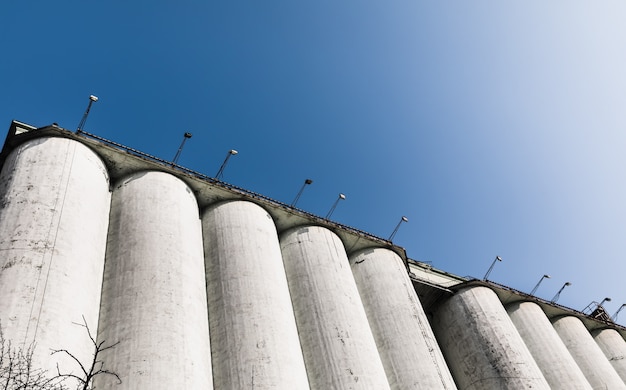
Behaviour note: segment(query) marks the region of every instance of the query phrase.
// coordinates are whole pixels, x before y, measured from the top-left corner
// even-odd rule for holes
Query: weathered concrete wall
[[[623,381],[626,381],[626,342],[616,330],[606,328],[608,329],[602,329],[596,330],[591,333],[594,339],[613,367]]]
[[[208,389],[212,387],[203,251],[199,213],[196,199],[185,183],[171,175],[159,172],[138,172],[119,182],[113,192],[105,268],[99,334],[99,340],[109,343],[120,342],[116,347],[107,351],[102,357],[108,369],[118,374],[123,382],[115,389]],[[98,376],[96,388],[112,388],[116,380],[110,376]]]
[[[372,248],[359,251],[350,256],[350,262],[353,273],[387,376],[391,388],[400,390],[407,389],[457,389],[455,385],[425,314],[409,278],[403,260],[395,252],[381,248]]]
[[[215,389],[281,389],[288,390],[309,389],[308,381],[301,349],[277,234],[272,218],[264,209],[251,202],[231,201],[210,207],[202,215],[207,286],[214,382]]]
[[[56,362],[60,360],[60,368],[64,373],[79,369],[74,363],[60,355],[50,356],[50,349],[68,349],[83,361],[90,361],[92,345],[86,332],[76,325],[83,323],[82,315],[92,332],[96,334],[110,200],[108,176],[105,166],[96,154],[80,143],[62,138],[39,138],[18,146],[5,161],[0,178],[0,322],[6,339],[11,340],[14,346],[26,349],[33,341],[37,344],[33,358],[34,366],[56,373]]]
[[[39,132],[70,137],[27,140],[7,157],[0,173],[0,321],[7,339],[23,347],[36,340],[35,366],[55,372],[55,360],[49,357],[49,348],[65,348],[87,363],[93,347],[82,328],[71,324],[85,321],[101,342],[120,344],[100,356],[106,368],[119,374],[123,381],[117,389],[213,389],[212,366],[217,389],[400,389],[407,388],[446,389],[454,387],[400,259],[387,249],[360,250],[351,257],[353,274],[341,240],[329,230],[315,226],[292,227],[315,220],[326,226],[326,222],[251,195],[252,200],[266,206],[281,229],[288,229],[278,243],[275,225],[265,210],[249,202],[236,201],[210,206],[204,214],[204,245],[196,197],[188,186],[172,175],[144,169],[170,170],[167,166],[84,139],[108,164],[112,177],[126,176],[115,185],[112,208],[108,172],[101,159],[83,144],[69,139],[77,136],[52,129],[33,129],[23,140]],[[494,293],[485,287],[468,287],[443,304],[432,320],[459,389],[548,389],[548,385],[513,324],[513,319],[527,342],[537,356],[553,388],[584,389],[586,379],[594,389],[625,389],[624,384],[615,371],[623,370],[624,340],[612,329],[593,332],[597,345],[577,318],[555,320],[554,326],[586,378],[564,371],[565,355],[554,356],[557,341],[545,326],[545,317],[531,306],[509,307],[510,320]],[[246,198],[245,194],[182,174],[204,204],[228,198]],[[418,278],[451,289],[465,279],[414,264]],[[381,240],[328,223],[353,248],[382,244]],[[95,387],[112,388],[116,381],[112,376],[100,376]],[[77,370],[69,359],[61,359],[61,371]],[[7,146],[20,141],[16,136]],[[209,337],[209,318],[213,333]]]
[[[343,244],[335,234],[325,228],[314,226],[292,228],[282,235],[280,242],[302,348],[311,389],[319,390],[338,389],[390,389],[385,374],[350,267]]]
[[[566,316],[552,319],[553,326],[568,349],[570,353],[593,388],[598,390],[603,389],[621,390],[626,388],[623,382],[608,361],[580,319],[572,316]]]
[[[552,389],[573,390],[577,389],[588,390],[592,388],[541,308],[533,302],[517,302],[505,307],[510,317],[532,355]]]
[[[438,340],[458,387],[463,390],[540,389],[550,390],[549,386],[495,293],[487,287],[478,286],[462,289],[441,305],[435,314],[433,326]]]

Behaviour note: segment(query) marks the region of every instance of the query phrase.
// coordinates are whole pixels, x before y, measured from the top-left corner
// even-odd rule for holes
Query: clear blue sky
[[[224,180],[290,204],[305,178],[313,179],[297,206],[323,217],[341,191],[347,195],[332,217],[337,221],[387,238],[403,214],[409,218],[394,239],[413,258],[455,274],[482,277],[496,254],[503,258],[491,275],[492,280],[528,292],[544,273],[551,274],[536,294],[549,300],[564,282],[571,281],[558,302],[579,310],[609,295],[614,300],[605,305],[611,315],[626,299],[626,178],[626,3],[622,1],[369,1],[130,1],[2,1],[0,122],[6,129],[14,118],[40,127],[54,122],[75,130],[91,93],[98,96],[85,130],[166,159],[172,159],[185,131],[192,132],[179,164],[213,176],[231,147],[241,152],[230,161]]]

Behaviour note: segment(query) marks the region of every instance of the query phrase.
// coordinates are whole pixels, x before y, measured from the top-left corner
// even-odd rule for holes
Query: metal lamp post
[[[484,277],[483,276],[483,281],[487,280],[487,279],[489,275],[493,269],[496,263],[497,262],[501,262],[502,260],[503,259],[499,256],[496,256],[491,265],[487,271]]]
[[[340,200],[345,200],[346,198],[346,196],[342,193],[340,193],[338,197],[330,209],[325,217],[326,219],[330,218],[330,217],[336,208]]]
[[[388,239],[388,241],[392,241],[393,237],[395,236],[398,231],[400,227],[403,222],[408,222],[408,218],[406,216],[402,216],[400,220],[395,228],[391,234]]]
[[[77,128],[76,133],[80,133],[83,129],[90,111],[91,107],[93,103],[98,101],[98,97],[94,95],[90,95],[89,98],[89,102],[84,114]]]
[[[553,298],[552,297],[551,303],[556,303],[556,302],[559,298],[561,293],[564,289],[566,287],[571,285],[571,283],[570,282],[566,282],[558,291]]]
[[[550,278],[550,276],[546,274],[541,277],[541,278],[535,286],[530,293],[530,295],[534,295],[534,294],[543,280],[549,278]]]
[[[223,175],[224,170],[231,156],[238,154],[238,151],[233,149],[231,149],[227,154],[225,159],[219,169],[215,177],[219,180]]]
[[[294,208],[300,198],[306,186],[312,184],[313,180],[307,178],[301,188],[292,202],[290,206]]]

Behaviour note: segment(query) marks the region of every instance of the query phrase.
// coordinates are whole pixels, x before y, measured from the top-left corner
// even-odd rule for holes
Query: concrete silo
[[[55,372],[58,357],[62,373],[78,370],[74,362],[59,355],[50,358],[50,349],[68,349],[82,361],[90,361],[93,347],[86,332],[74,324],[83,324],[82,315],[92,333],[96,334],[110,201],[109,179],[106,167],[97,155],[80,143],[69,139],[45,137],[31,140],[16,147],[6,159],[0,177],[0,298],[0,322],[6,339],[11,340],[14,346],[25,348],[36,342],[33,366]]]
[[[456,389],[455,385],[420,302],[409,278],[403,261],[395,252],[382,248],[371,248],[358,251],[350,256],[350,262],[354,276],[390,385],[391,389]]]
[[[311,389],[319,390],[336,389],[390,389],[386,377],[350,267],[344,247],[340,239],[328,229],[316,226],[303,226],[290,229],[282,234],[280,242],[303,353]]]
[[[591,386],[572,357],[540,306],[532,302],[517,302],[507,306],[506,310],[518,331],[552,389],[573,390],[577,389],[590,390]]]
[[[549,386],[498,298],[491,289],[479,285],[462,287],[456,294],[441,304],[434,316],[433,328],[451,371],[459,388],[464,390],[537,389],[550,390]]]
[[[99,376],[93,384],[98,388],[137,389],[372,389],[464,389],[626,389],[622,378],[625,357],[625,328],[487,281],[468,280],[416,261],[399,259],[400,249],[369,234],[290,207],[266,197],[218,181],[131,148],[85,133],[78,134],[53,126],[38,128],[14,121],[0,156],[0,323],[7,338],[20,348],[38,342],[33,364],[56,373],[55,360],[49,358],[50,348],[65,348],[87,364],[94,347],[80,325],[82,317],[104,346],[119,343],[99,356],[106,370],[117,373],[123,381],[118,387],[113,376]],[[74,362],[65,359],[60,365],[61,372],[77,371]],[[435,340],[415,291],[432,318]],[[533,301],[508,305],[508,316],[500,302]],[[111,199],[108,175],[116,181]],[[445,369],[444,354],[455,381]],[[554,318],[552,328],[542,311]],[[208,206],[200,218],[198,205]],[[351,248],[350,262],[343,246]],[[405,266],[413,272],[410,281]]]
[[[622,380],[622,381],[626,381],[626,342],[620,334],[616,330],[608,328],[594,330],[591,334],[594,339]]]
[[[206,270],[214,385],[216,389],[268,389],[303,390],[309,387],[284,268],[277,232],[271,216],[261,206],[245,201],[230,201],[211,206],[203,213],[202,221]]]
[[[572,356],[591,385],[593,389],[601,389],[622,390],[626,389],[626,386],[613,368],[580,319],[573,316],[563,316],[552,320],[552,324]]]
[[[118,374],[123,382],[115,389],[208,389],[212,388],[202,237],[198,206],[193,193],[186,184],[174,176],[162,172],[144,171],[131,174],[117,183],[113,192],[102,296],[99,332],[99,340],[108,343],[120,342],[116,347],[106,351],[102,357],[107,369]],[[102,375],[96,378],[96,388],[111,388],[116,381],[114,377]]]

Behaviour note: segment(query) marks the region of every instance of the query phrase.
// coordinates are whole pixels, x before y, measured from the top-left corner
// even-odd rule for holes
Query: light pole
[[[553,298],[552,297],[551,303],[556,303],[556,302],[559,298],[561,293],[564,289],[566,287],[571,285],[571,283],[569,282],[565,282],[564,284],[558,291]]]
[[[610,302],[611,300],[611,298],[609,297],[605,297],[598,305],[598,307],[602,307],[604,310],[603,305],[606,302]]]
[[[491,265],[487,271],[484,277],[483,276],[483,281],[487,280],[488,277],[495,265],[497,261],[501,262],[502,260],[503,259],[499,256],[496,256]]]
[[[231,149],[227,154],[225,159],[219,169],[215,177],[219,180],[223,176],[223,172],[225,168],[230,157],[234,155],[238,154],[238,151],[233,149]]]
[[[179,148],[175,155],[173,160],[172,161],[172,165],[176,165],[180,157],[181,153],[186,141],[193,136],[192,135],[192,134],[188,132],[185,132],[184,135],[183,139]]]
[[[303,185],[292,202],[290,206],[293,207],[294,207],[301,196],[306,186],[312,184],[313,181],[310,179],[306,179]]]
[[[611,318],[612,321],[615,322],[617,318],[617,317],[620,312],[626,305],[626,304],[622,304],[620,307]]]
[[[541,277],[541,278],[535,286],[530,293],[530,295],[534,295],[534,294],[543,280],[550,277],[550,276],[546,274]]]
[[[81,132],[82,131],[85,124],[92,105],[94,102],[98,101],[98,97],[94,95],[90,95],[89,98],[89,102],[84,114],[77,128],[76,132],[77,134]]]
[[[392,241],[393,237],[395,236],[398,231],[400,227],[403,222],[408,222],[408,218],[406,216],[402,216],[400,220],[395,228],[391,234],[388,239],[388,241]]]
[[[346,196],[342,193],[340,193],[338,197],[330,209],[325,217],[328,220],[336,208],[340,200],[345,200],[346,198]]]

